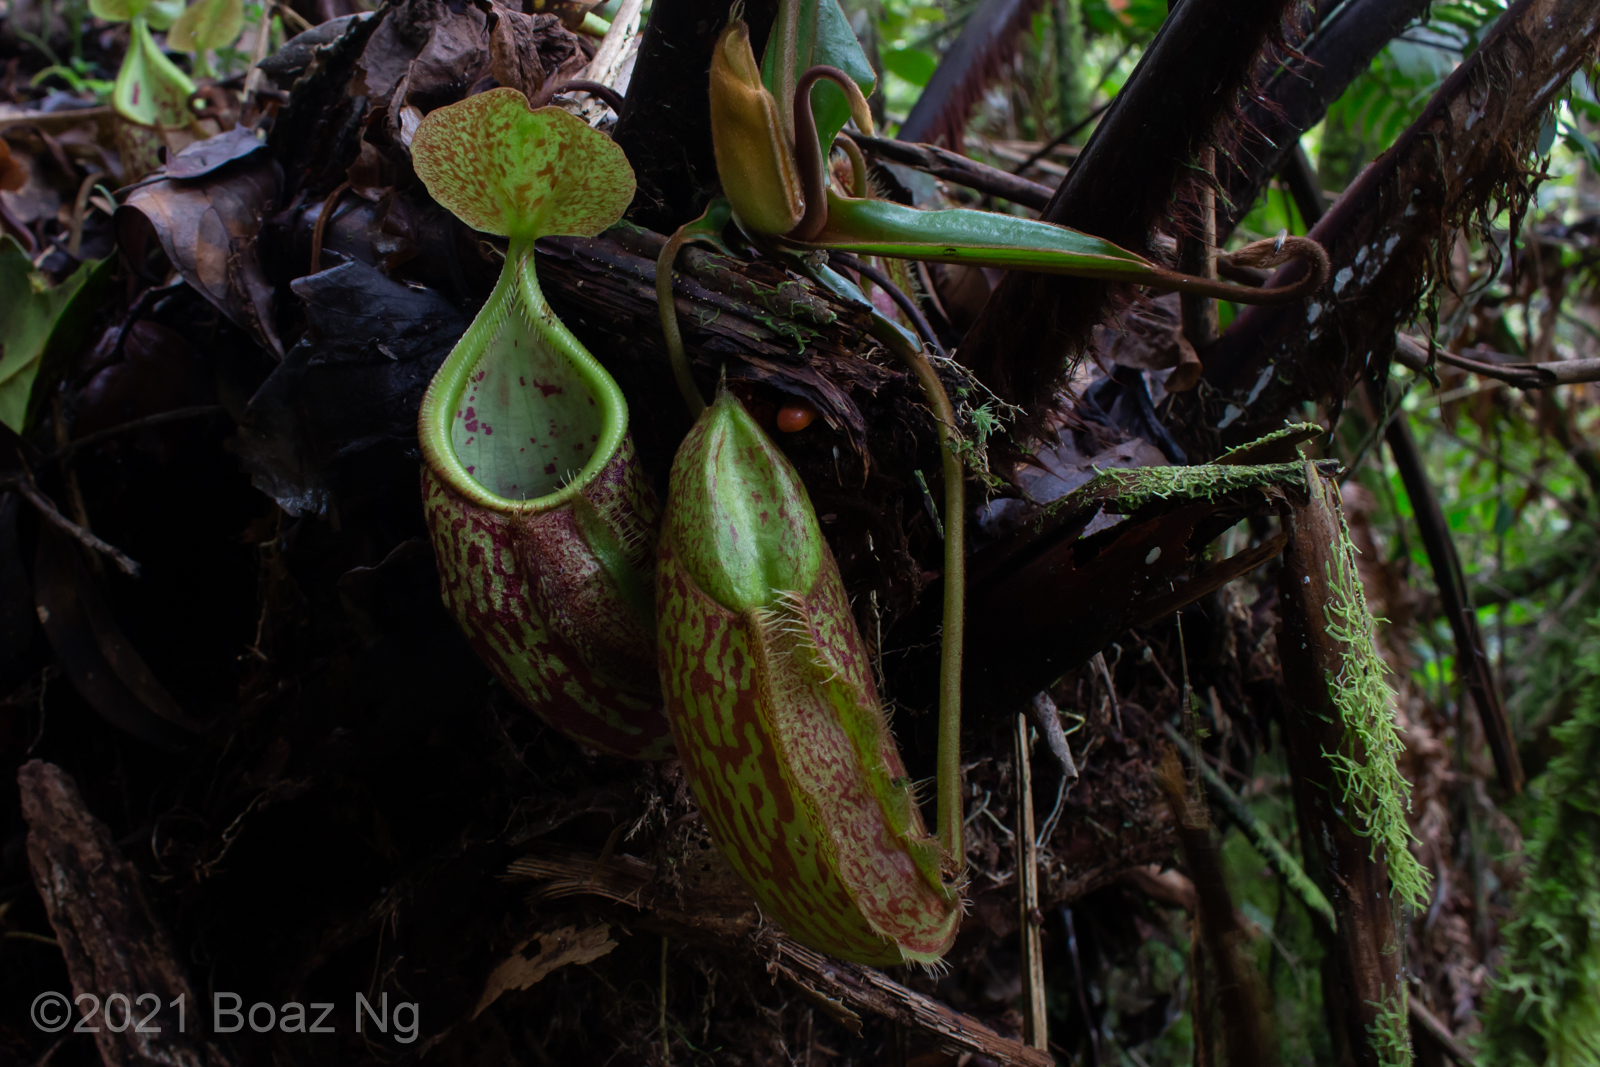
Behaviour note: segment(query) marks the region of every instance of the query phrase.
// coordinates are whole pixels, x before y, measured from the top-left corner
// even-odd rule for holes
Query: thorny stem
[[[687,354],[682,341],[672,289],[672,268],[678,254],[687,239],[691,222],[680,227],[664,245],[657,259],[655,281],[659,315],[675,379],[682,395],[692,421],[699,418],[706,405],[694,381]]]
[[[935,418],[944,476],[944,591],[937,763],[937,838],[957,871],[965,866],[963,833],[962,782],[960,748],[962,664],[964,645],[965,560],[964,556],[965,490],[963,465],[956,452],[956,415],[944,388],[924,352],[881,315],[873,313],[871,333],[912,371],[922,388]]]

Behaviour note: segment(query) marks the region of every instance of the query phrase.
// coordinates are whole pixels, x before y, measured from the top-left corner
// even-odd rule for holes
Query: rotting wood
[[[1380,1053],[1377,1038],[1380,1018],[1391,1021],[1394,1008],[1404,1009],[1405,991],[1400,981],[1402,944],[1391,900],[1386,856],[1350,821],[1357,816],[1329,754],[1343,754],[1365,762],[1367,753],[1351,751],[1333,687],[1346,671],[1346,644],[1330,630],[1326,609],[1333,600],[1334,554],[1344,542],[1336,487],[1316,478],[1306,503],[1293,502],[1285,511],[1284,523],[1289,535],[1279,582],[1282,624],[1277,643],[1285,686],[1284,738],[1308,868],[1334,909],[1338,931],[1328,947],[1339,980],[1324,987],[1329,1018],[1337,1021],[1336,1047],[1348,1048],[1359,1067],[1376,1067],[1387,1062]]]
[[[692,874],[697,866],[705,872],[675,895],[661,890],[654,866],[628,856],[597,856],[554,852],[517,859],[508,867],[508,876],[537,880],[539,899],[587,896],[610,900],[631,910],[628,925],[736,955],[753,952],[766,961],[769,973],[794,983],[811,1002],[848,1027],[859,1031],[859,1014],[870,1013],[921,1032],[950,1051],[984,1056],[1009,1067],[1047,1067],[1055,1062],[1049,1054],[1000,1035],[982,1023],[910,989],[874,969],[840,961],[799,944],[763,922],[754,904],[718,856],[699,864],[681,865]]]
[[[865,358],[876,346],[866,332],[869,318],[864,309],[851,307],[767,262],[748,263],[692,247],[682,254],[674,274],[674,291],[686,348],[704,386],[713,384],[726,364],[730,376],[764,382],[812,402],[830,427],[845,434],[858,453],[867,452],[867,422],[851,393],[858,388],[870,393],[905,374],[897,367]],[[664,238],[648,231],[617,228],[595,238],[552,238],[537,244],[540,283],[553,309],[609,365],[625,385],[670,385],[671,375],[654,291],[655,257]],[[625,365],[607,356],[624,355]]]
[[[45,905],[70,976],[75,999],[91,996],[110,1014],[109,996],[119,991],[132,998],[147,994],[160,998],[160,1018],[149,1027],[129,1025],[115,1030],[108,1015],[90,1023],[102,1062],[109,1067],[161,1064],[170,1067],[226,1067],[230,1060],[203,1036],[206,1030],[204,1003],[197,1000],[170,938],[146,901],[137,870],[119,853],[107,827],[88,810],[73,778],[54,765],[36,759],[23,765],[18,774],[22,813],[28,824],[27,851],[34,882]],[[175,1010],[168,1005],[181,997],[187,1005],[184,1028],[180,1031]],[[135,1021],[146,1013],[149,1001],[129,1008]],[[79,1004],[79,1017],[89,1013]]]
[[[1489,661],[1459,556],[1405,417],[1394,417],[1389,411],[1384,387],[1370,377],[1365,385],[1371,406],[1385,421],[1384,435],[1403,480],[1449,623],[1456,648],[1456,670],[1478,710],[1502,786],[1520,794],[1526,781],[1499,689]],[[1324,215],[1320,200],[1297,196],[1302,213],[1314,226]],[[1420,344],[1403,333],[1395,334],[1397,359],[1403,350],[1413,359]]]

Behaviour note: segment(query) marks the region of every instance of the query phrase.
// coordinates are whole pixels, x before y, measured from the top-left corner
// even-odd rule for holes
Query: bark
[[[1350,3],[1318,0],[1316,29],[1301,49],[1306,59],[1275,74],[1261,94],[1270,104],[1252,100],[1240,123],[1240,143],[1219,162],[1218,178],[1231,210],[1219,204],[1219,235],[1225,239],[1251,207],[1270,177],[1291,163],[1301,135],[1322,120],[1330,104],[1364,71],[1382,48],[1428,7],[1426,0],[1356,0]]]
[[[1591,0],[1521,0],[1505,14],[1487,39],[1446,81],[1417,122],[1346,191],[1309,234],[1327,248],[1335,272],[1329,286],[1304,305],[1246,309],[1204,357],[1206,378],[1220,394],[1219,410],[1185,415],[1187,423],[1218,428],[1224,444],[1248,440],[1272,428],[1306,401],[1337,408],[1364,370],[1384,379],[1397,328],[1411,317],[1445,241],[1440,237],[1472,218],[1495,214],[1500,204],[1519,205],[1527,194],[1527,158],[1547,109],[1568,79],[1593,51],[1600,16]],[[1300,275],[1298,266],[1281,270],[1273,285]]]
[[[135,1003],[131,1011],[135,1024],[146,1017],[150,1004],[133,1001],[147,993],[159,998],[159,1017],[146,1026],[128,1024],[119,1032],[111,1027],[123,1021],[122,1006],[103,1008],[96,1018],[85,1019],[86,1027],[99,1026],[93,1037],[105,1067],[136,1067],[147,1064],[168,1067],[224,1067],[230,1061],[204,1038],[206,1008],[196,997],[169,937],[145,899],[137,870],[120,855],[107,827],[89,812],[73,779],[55,765],[36,760],[23,765],[18,774],[22,813],[29,826],[27,849],[29,865],[65,958],[75,999],[93,995],[103,1005],[112,994],[122,993]],[[185,1004],[184,1032],[180,1032],[173,1001],[183,997]],[[87,1003],[78,1005],[77,1017],[90,1015]]]
[[[727,0],[658,0],[646,25],[626,99],[613,136],[627,154],[639,184],[629,217],[639,224],[668,234],[700,214],[718,186],[711,139],[708,87],[712,49],[729,16]],[[750,0],[742,15],[750,25],[753,51],[760,58],[777,10],[776,0]]]
[[[1282,623],[1277,642],[1285,686],[1284,736],[1309,873],[1317,878],[1335,913],[1338,928],[1330,956],[1337,981],[1323,983],[1327,1009],[1335,1025],[1335,1047],[1347,1047],[1356,1065],[1375,1067],[1383,1061],[1373,1040],[1373,1028],[1382,1008],[1402,1005],[1400,941],[1391,906],[1386,862],[1381,854],[1374,858],[1373,840],[1357,831],[1346,818],[1354,814],[1326,753],[1343,752],[1364,761],[1365,752],[1350,753],[1330,684],[1345,672],[1345,644],[1329,632],[1324,609],[1335,597],[1329,581],[1330,567],[1343,539],[1335,487],[1318,478],[1306,504],[1292,504],[1284,517],[1289,536],[1279,583]]]
[[[1046,220],[1095,234],[1125,247],[1142,248],[1155,224],[1168,215],[1172,192],[1247,78],[1263,43],[1290,5],[1281,0],[1187,0],[1167,20],[1044,212]],[[961,346],[963,359],[998,396],[1030,408],[1050,394],[1064,371],[1067,358],[1082,346],[1106,309],[1111,289],[1103,283],[1012,272],[1000,283]]]
[[[1413,512],[1456,645],[1457,673],[1469,691],[1481,718],[1501,784],[1514,794],[1523,791],[1524,775],[1501,697],[1485,649],[1476,614],[1458,554],[1406,420],[1398,416],[1389,420],[1384,433],[1413,507]],[[1319,194],[1301,187],[1294,193],[1303,215],[1314,224],[1324,215]],[[1384,394],[1375,382],[1368,381],[1368,393],[1373,411],[1385,412]],[[1410,347],[1408,340],[1400,342],[1400,348]]]

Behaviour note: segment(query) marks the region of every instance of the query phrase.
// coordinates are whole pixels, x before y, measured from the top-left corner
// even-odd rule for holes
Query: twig
[[[325,198],[313,228],[309,269],[309,273],[314,274],[321,272],[321,262],[324,237],[329,218],[336,209],[339,198],[352,187],[352,183],[347,179],[334,188]]]
[[[670,1067],[671,1061],[670,1053],[671,1049],[670,1037],[667,1028],[668,956],[669,938],[663,934],[661,941],[660,970],[660,1000],[658,1025],[661,1037],[662,1061],[664,1067]]]
[[[1413,1023],[1421,1026],[1441,1047],[1446,1054],[1462,1067],[1476,1067],[1476,1060],[1468,1049],[1461,1043],[1441,1020],[1420,1003],[1416,997],[1408,997],[1409,1014]]]
[[[1119,734],[1124,732],[1119,700],[1116,694],[1113,678],[1102,651],[1096,653],[1091,662],[1104,682]]]
[[[22,476],[14,475],[0,482],[0,487],[15,488],[32,504],[42,517],[92,550],[108,556],[126,574],[132,577],[139,577],[141,569],[138,563],[110,544],[102,540],[86,529],[62,515],[53,502],[37,488],[29,471],[25,467]]]
[[[1035,1049],[1047,1050],[1047,1016],[1040,927],[1042,920],[1038,905],[1038,856],[1035,836],[1030,751],[1030,727],[1027,715],[1018,713],[1015,722],[1015,745],[1017,774],[1018,824],[1016,835],[1016,857],[1018,876],[1019,931],[1021,940],[1024,1005],[1024,1039]]]
[[[847,129],[846,134],[862,148],[885,160],[925,172],[935,177],[1036,210],[1042,210],[1054,194],[1053,189],[984,164],[937,146],[869,136]]]
[[[1313,916],[1322,920],[1331,932],[1336,921],[1335,913],[1324,894],[1306,874],[1302,866],[1286,848],[1273,837],[1244,802],[1206,762],[1170,723],[1164,723],[1168,736],[1191,766],[1197,767],[1211,795],[1237,825],[1256,849]]]
[[[959,1053],[973,1053],[1013,1067],[1052,1067],[1050,1055],[999,1035],[982,1022],[903,986],[878,970],[829,957],[762,926],[754,902],[742,893],[704,893],[684,903],[695,911],[683,910],[670,898],[647,899],[650,887],[657,885],[655,868],[630,857],[616,857],[603,866],[599,879],[590,879],[597,862],[593,855],[546,854],[524,857],[511,863],[507,875],[543,881],[542,896],[549,898],[582,895],[601,897],[643,912],[640,924],[683,941],[702,944],[743,957],[754,951],[767,961],[768,969],[798,985],[812,1001],[847,1026],[861,1024],[857,1012],[868,1012],[928,1035],[941,1046]]]
[[[186,407],[158,413],[111,426],[69,441],[55,452],[45,458],[52,460],[60,460],[68,458],[77,451],[113,437],[155,426],[214,414],[223,410],[220,405],[211,404]]]
[[[1521,794],[1525,778],[1500,695],[1488,663],[1476,617],[1468,597],[1463,570],[1451,536],[1406,419],[1394,419],[1388,426],[1385,437],[1411,503],[1415,519],[1457,647],[1457,673],[1471,694],[1479,712],[1501,784],[1513,793]],[[1381,396],[1373,389],[1374,408],[1381,407]]]
[[[1073,971],[1075,992],[1084,1027],[1090,1037],[1090,1064],[1097,1066],[1100,1060],[1099,1029],[1092,1016],[1088,1002],[1073,913],[1070,905],[1063,905],[1060,910],[1067,938],[1067,943]]]
[[[1486,363],[1441,349],[1434,349],[1439,362],[1526,390],[1600,381],[1600,358],[1562,360],[1540,363],[1513,362],[1504,364]],[[1426,373],[1428,364],[1428,348],[1425,342],[1400,332],[1396,337],[1395,361],[1419,373]]]

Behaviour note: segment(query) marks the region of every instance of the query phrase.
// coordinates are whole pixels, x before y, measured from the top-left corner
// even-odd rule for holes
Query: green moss
[[[1370,1040],[1379,1062],[1387,1067],[1405,1067],[1412,1063],[1412,1050],[1410,1040],[1406,993],[1402,986],[1394,996],[1380,1006],[1380,1011],[1368,1029]]]
[[[1226,464],[1230,458],[1238,454],[1260,450],[1282,440],[1302,441],[1308,431],[1319,435],[1325,432],[1316,423],[1302,422],[1287,424],[1281,429],[1254,440],[1228,450],[1219,458],[1219,462]]]
[[[1372,839],[1372,857],[1376,858],[1381,847],[1385,854],[1394,898],[1418,908],[1427,904],[1429,876],[1409,849],[1415,838],[1406,820],[1410,804],[1410,786],[1398,769],[1397,759],[1404,748],[1395,724],[1392,701],[1395,694],[1386,677],[1388,669],[1375,650],[1373,622],[1356,569],[1356,552],[1342,514],[1334,504],[1340,518],[1340,538],[1333,546],[1327,577],[1332,598],[1324,608],[1327,632],[1344,645],[1343,662],[1339,676],[1328,680],[1343,728],[1343,740],[1338,751],[1326,754],[1344,791],[1346,803],[1356,817],[1348,821],[1357,832]]]
[[[1506,963],[1493,984],[1484,1015],[1486,1061],[1506,1067],[1593,1067],[1600,1064],[1600,772],[1600,615],[1591,621],[1579,660],[1578,697],[1572,718],[1551,732],[1563,750],[1528,790],[1535,809],[1525,854],[1525,880],[1505,935]]]
[[[1127,515],[1157,500],[1179,502],[1212,500],[1232,492],[1247,489],[1264,489],[1288,484],[1305,488],[1304,463],[1293,462],[1261,465],[1217,465],[1117,468],[1104,471],[1064,499],[1062,504],[1089,496],[1101,497],[1106,510]]]

